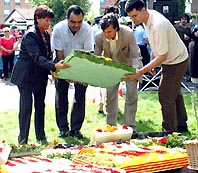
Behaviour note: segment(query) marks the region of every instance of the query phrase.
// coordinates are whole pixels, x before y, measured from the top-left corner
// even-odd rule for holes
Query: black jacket
[[[50,37],[47,31],[45,31],[45,43],[43,40],[41,34],[37,25],[35,25],[32,29],[28,30],[24,35],[22,39],[19,56],[19,58],[16,63],[13,70],[11,77],[11,82],[16,85],[32,91],[37,91],[41,89],[42,87],[46,87],[48,78],[48,75],[50,71],[55,71],[55,65],[52,61],[50,57],[51,57]]]

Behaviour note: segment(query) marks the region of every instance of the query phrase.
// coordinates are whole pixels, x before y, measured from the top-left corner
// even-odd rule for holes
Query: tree
[[[53,25],[64,19],[65,19],[66,13],[67,10],[69,6],[74,5],[74,4],[77,5],[81,6],[86,16],[91,6],[89,0],[31,0],[32,6],[37,6],[43,4],[48,5],[54,11],[55,15],[55,19],[53,21],[52,25]]]
[[[185,0],[177,0],[178,4],[178,16],[179,18],[177,19],[181,19],[180,18],[185,12],[185,8],[186,8],[185,4]]]

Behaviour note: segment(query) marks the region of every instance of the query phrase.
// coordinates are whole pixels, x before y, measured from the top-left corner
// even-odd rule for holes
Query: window
[[[25,3],[29,3],[29,0],[25,0]]]
[[[10,6],[10,0],[4,0],[4,6]]]
[[[169,13],[169,6],[165,6],[167,5],[163,6],[163,13],[165,14]]]
[[[4,10],[4,18],[6,18],[10,13],[10,11],[8,10]]]
[[[20,4],[20,0],[15,0],[15,4],[16,6],[20,6],[21,2]]]

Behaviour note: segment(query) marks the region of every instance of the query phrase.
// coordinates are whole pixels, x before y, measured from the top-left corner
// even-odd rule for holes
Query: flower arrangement
[[[175,132],[171,134],[169,134],[166,136],[162,137],[150,138],[150,137],[146,139],[142,140],[133,140],[133,142],[137,145],[141,145],[146,147],[148,146],[155,145],[159,145],[164,146],[168,148],[185,148],[184,144],[183,142],[189,137],[185,136],[184,137],[181,133],[177,133]]]

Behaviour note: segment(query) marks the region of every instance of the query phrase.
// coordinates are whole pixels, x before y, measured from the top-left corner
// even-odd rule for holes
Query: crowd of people
[[[23,33],[17,28],[3,28],[3,33],[0,39],[0,47],[2,63],[2,80],[4,81],[11,77],[10,81],[17,86],[20,94],[19,109],[19,129],[18,142],[26,144],[28,140],[33,103],[35,111],[35,132],[37,141],[43,144],[47,144],[47,138],[45,132],[45,97],[49,73],[53,75],[56,69],[66,69],[71,66],[62,64],[63,59],[74,49],[79,49],[92,52],[96,55],[101,55],[136,68],[136,74],[124,76],[121,80],[126,83],[126,91],[125,106],[123,114],[124,124],[133,128],[134,132],[137,130],[136,117],[138,98],[138,84],[141,83],[143,75],[149,73],[155,75],[155,71],[159,66],[162,70],[158,92],[162,113],[162,131],[169,133],[176,132],[188,132],[187,119],[187,115],[183,98],[181,91],[181,84],[184,75],[189,75],[194,83],[198,83],[197,56],[198,27],[191,28],[187,26],[190,21],[189,15],[185,14],[182,16],[179,24],[174,26],[165,17],[155,10],[148,10],[143,0],[128,0],[125,6],[125,10],[131,20],[126,25],[119,23],[119,9],[116,7],[111,7],[105,10],[103,16],[97,17],[93,26],[84,20],[84,11],[80,6],[72,5],[68,8],[65,19],[61,21],[54,26],[52,32],[51,23],[55,14],[47,5],[41,5],[37,7],[34,13],[34,24]],[[80,131],[85,118],[86,92],[88,84],[55,78],[55,114],[57,126],[59,131],[58,137],[63,138],[70,136],[82,139],[83,135]],[[117,126],[117,116],[119,111],[118,98],[120,82],[114,86],[107,88],[96,88],[98,95],[98,112],[106,115],[106,124]],[[71,112],[71,117],[68,118],[69,103],[68,98],[68,90],[71,82],[74,82],[74,86],[75,92]],[[193,42],[193,49],[188,45]],[[106,105],[106,110],[104,111],[103,105]]]

